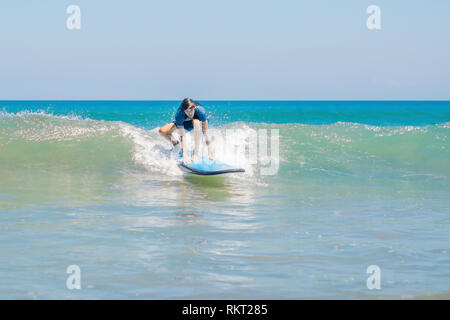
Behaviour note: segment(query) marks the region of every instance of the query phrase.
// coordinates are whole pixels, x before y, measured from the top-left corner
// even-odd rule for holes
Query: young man
[[[208,147],[209,158],[214,159],[212,151],[211,141],[207,133],[208,131],[208,123],[207,116],[204,109],[201,105],[189,98],[185,98],[182,102],[175,115],[175,120],[171,123],[167,124],[159,129],[159,133],[165,138],[169,140],[175,146],[180,143],[171,135],[177,128],[181,139],[181,143],[183,159],[184,163],[190,163],[198,157],[198,154],[201,136],[201,129],[204,135],[206,143]],[[186,131],[188,132],[192,130],[194,128],[194,143],[195,141],[194,153],[191,160],[187,153],[185,139]]]

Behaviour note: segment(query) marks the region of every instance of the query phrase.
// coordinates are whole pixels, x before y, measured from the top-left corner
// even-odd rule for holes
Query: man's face
[[[189,108],[184,111],[187,116],[187,117],[192,118],[193,118],[193,117],[195,113],[195,106],[193,106]]]

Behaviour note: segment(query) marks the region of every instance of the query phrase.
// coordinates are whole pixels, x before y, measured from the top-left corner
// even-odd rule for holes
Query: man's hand
[[[214,160],[215,159],[213,153],[212,142],[210,138],[207,133],[206,131],[205,135],[205,139],[208,149],[208,158],[212,160]]]
[[[191,163],[192,161],[192,160],[189,156],[185,155],[183,155],[183,162],[186,163]]]

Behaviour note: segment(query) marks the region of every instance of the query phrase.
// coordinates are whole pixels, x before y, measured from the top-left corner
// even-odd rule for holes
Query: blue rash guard
[[[184,126],[184,129],[189,132],[193,129],[193,119],[197,119],[201,121],[201,122],[205,122],[208,118],[205,111],[203,107],[199,105],[197,105],[195,109],[195,112],[193,118],[188,118],[185,112],[180,108],[179,107],[175,115],[175,120],[172,122],[175,123],[177,127],[178,126]]]

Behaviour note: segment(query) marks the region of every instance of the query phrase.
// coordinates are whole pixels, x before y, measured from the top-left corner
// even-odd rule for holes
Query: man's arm
[[[204,120],[206,121],[202,122],[202,130],[205,137],[205,141],[208,147],[208,157],[212,159],[214,158],[213,156],[213,152],[212,147],[211,140],[208,135],[208,120]]]
[[[208,120],[207,120],[203,122],[202,123],[202,131],[206,138],[207,137],[209,136],[207,134],[208,130]],[[209,144],[208,141],[207,144]]]
[[[185,131],[184,126],[177,126],[178,131],[180,136],[183,160],[185,163],[189,163],[190,161],[190,159],[188,155],[187,156],[186,148],[185,135]]]

